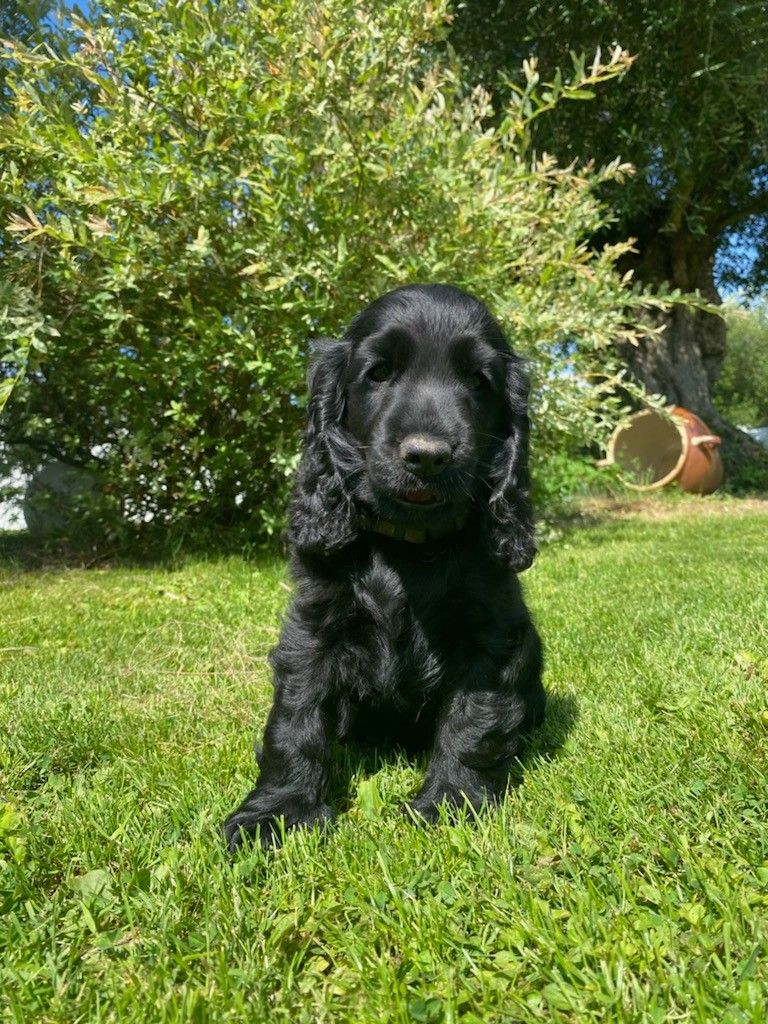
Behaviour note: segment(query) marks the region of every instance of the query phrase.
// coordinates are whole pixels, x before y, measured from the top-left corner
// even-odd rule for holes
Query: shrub
[[[750,308],[740,308],[729,303],[724,307],[727,326],[727,344],[725,357],[721,372],[713,390],[713,397],[719,409],[725,417],[735,423],[749,427],[768,426],[768,300],[764,299]]]
[[[626,290],[614,267],[625,245],[593,251],[588,242],[609,220],[594,195],[599,184],[628,172],[624,166],[564,168],[529,149],[529,123],[556,103],[589,97],[589,87],[626,69],[628,59],[619,54],[587,71],[576,63],[571,81],[541,87],[534,64],[526,65],[527,85],[495,119],[487,92],[465,87],[456,61],[432,62],[448,23],[446,3],[401,0],[367,9],[338,0],[289,0],[276,6],[250,0],[192,0],[184,4],[107,0],[88,19],[70,12],[42,47],[5,44],[9,106],[0,131],[0,254],[3,258],[1,316],[13,340],[1,358],[6,391],[14,384],[0,435],[27,470],[55,457],[95,473],[122,521],[250,523],[259,537],[275,532],[296,457],[309,338],[339,331],[357,309],[383,291],[404,282],[444,280],[464,287],[490,303],[517,349],[530,357],[534,381],[535,451],[541,456],[595,443],[610,425],[605,395],[616,379],[611,344],[632,332],[625,321]]]

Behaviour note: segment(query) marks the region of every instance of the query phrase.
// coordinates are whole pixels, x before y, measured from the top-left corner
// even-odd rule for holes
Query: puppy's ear
[[[289,508],[288,539],[292,546],[303,552],[328,553],[343,547],[356,538],[355,510],[348,484],[359,467],[360,460],[357,450],[342,425],[345,411],[345,376],[349,355],[349,342],[321,339],[309,369],[308,382],[310,394],[303,452],[299,465]]]
[[[491,490],[489,505],[491,533],[498,555],[507,561],[514,571],[521,572],[530,566],[536,554],[533,515],[530,497],[528,396],[529,382],[521,359],[510,352],[506,359],[505,395],[507,422],[507,436],[495,458],[490,474]]]

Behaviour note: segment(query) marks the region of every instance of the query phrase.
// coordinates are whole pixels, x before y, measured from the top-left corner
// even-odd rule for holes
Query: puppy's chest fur
[[[390,702],[403,708],[419,706],[445,683],[467,646],[477,639],[477,610],[467,609],[463,594],[461,566],[441,563],[414,566],[401,564],[373,550],[369,562],[352,575],[350,583],[353,611],[352,633],[364,651],[362,662],[365,670],[352,683],[359,699]]]

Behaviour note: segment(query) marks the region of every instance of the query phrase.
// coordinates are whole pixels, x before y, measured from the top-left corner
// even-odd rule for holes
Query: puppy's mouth
[[[400,493],[395,496],[397,501],[407,506],[418,507],[423,509],[437,507],[445,503],[445,499],[437,492],[427,488],[417,490],[413,490]]]

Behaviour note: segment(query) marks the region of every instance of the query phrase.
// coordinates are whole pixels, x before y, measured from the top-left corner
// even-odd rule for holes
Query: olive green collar
[[[438,540],[462,529],[466,522],[466,516],[458,518],[438,528],[420,528],[393,523],[379,518],[361,514],[358,518],[358,523],[361,528],[369,532],[373,532],[393,539],[402,540],[416,544],[421,544],[431,540]]]

